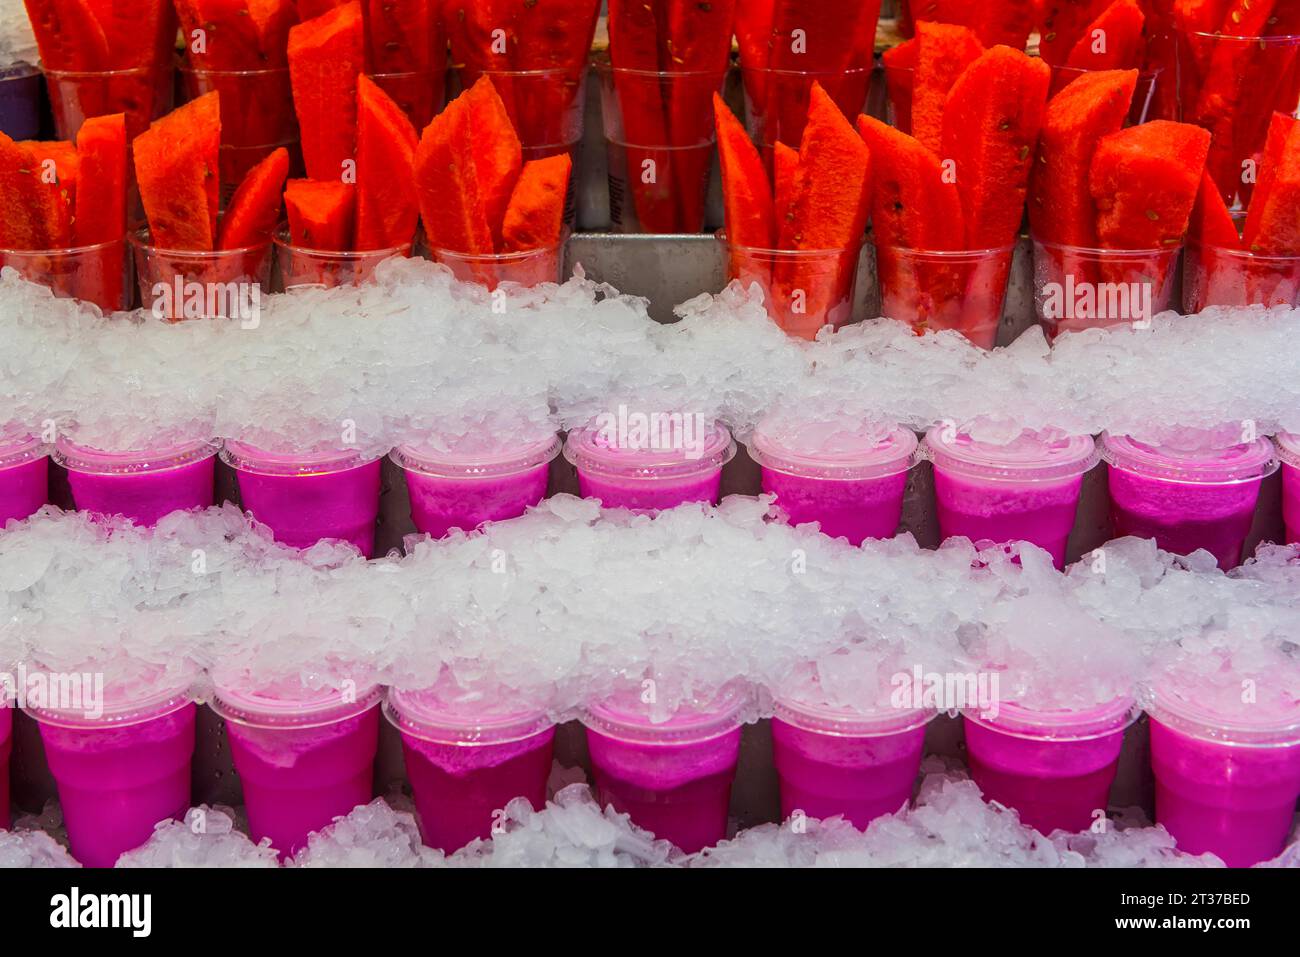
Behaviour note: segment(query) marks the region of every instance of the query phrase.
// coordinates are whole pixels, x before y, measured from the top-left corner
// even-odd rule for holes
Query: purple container
[[[673,508],[688,502],[717,503],[719,496],[722,467],[735,456],[736,447],[726,427],[713,424],[705,426],[700,434],[687,438],[683,431],[666,428],[659,441],[642,444],[619,436],[618,432],[590,426],[570,433],[564,447],[565,458],[577,468],[580,492],[583,497],[599,499],[606,508],[625,508],[633,511],[650,513]]]
[[[243,509],[271,529],[276,540],[295,548],[308,548],[323,540],[343,540],[357,547],[366,558],[374,556],[375,530],[379,510],[381,458],[368,458],[357,452],[344,450],[315,453],[274,453],[241,442],[227,441],[221,452],[221,460],[235,469]]]
[[[405,471],[413,522],[419,531],[439,539],[455,529],[471,532],[486,522],[507,520],[521,516],[544,499],[548,484],[550,462],[559,454],[561,447],[558,437],[551,435],[541,440],[490,454],[439,452],[408,445],[395,449],[389,457]]]
[[[211,507],[214,503],[214,483],[217,443],[205,440],[139,451],[107,452],[78,445],[59,438],[53,454],[56,462],[67,469],[73,499],[77,510],[104,515],[122,515],[142,526],[151,526],[164,516],[176,511]]]
[[[1057,568],[1064,568],[1068,539],[1073,528],[1084,474],[1097,464],[1098,456],[1091,436],[1067,436],[1053,432],[1036,433],[1026,430],[1015,441],[1002,445],[976,440],[966,432],[938,426],[927,434],[924,444],[925,453],[933,463],[938,522],[942,538],[965,537],[976,543],[1027,541],[1049,552]]]
[[[899,525],[908,476],[918,443],[911,430],[895,426],[883,431],[836,429],[826,436],[825,429],[790,431],[780,435],[760,425],[750,440],[750,455],[762,468],[762,490],[773,495],[793,526],[818,522],[823,533],[833,538],[845,538],[856,547],[867,539],[892,538]]]
[[[1287,543],[1300,543],[1300,436],[1287,433],[1279,433],[1275,438],[1279,457],[1282,463],[1282,501]]]
[[[1241,563],[1244,544],[1252,525],[1262,481],[1279,466],[1273,444],[1264,438],[1227,448],[1208,447],[1189,449],[1150,446],[1128,436],[1102,435],[1102,455],[1109,466],[1108,479],[1115,537],[1133,536],[1154,539],[1160,549],[1184,556],[1202,548],[1210,552],[1224,571]]]
[[[40,69],[22,62],[0,69],[0,131],[17,141],[38,139],[41,131],[42,95],[43,84]]]
[[[0,530],[11,520],[22,520],[32,515],[48,502],[48,447],[36,437],[18,436],[0,437]]]

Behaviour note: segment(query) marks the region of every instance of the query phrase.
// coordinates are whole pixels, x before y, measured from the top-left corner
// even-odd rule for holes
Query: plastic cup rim
[[[609,455],[592,452],[588,447],[579,447],[579,443],[599,431],[590,425],[569,432],[562,449],[565,460],[584,473],[627,480],[640,480],[651,481],[666,477],[681,478],[710,473],[721,469],[735,457],[738,447],[728,428],[716,421],[712,425],[717,435],[723,438],[712,451],[706,451],[697,459],[678,457],[670,459],[657,458],[653,461],[621,463],[609,460]],[[681,450],[666,450],[674,453]],[[653,449],[645,451],[658,453]]]
[[[507,264],[520,262],[555,254],[564,248],[570,238],[570,231],[565,227],[558,243],[537,249],[487,254],[466,253],[440,247],[429,246],[429,250],[436,263],[440,257],[470,264]]]
[[[1287,41],[1293,44],[1300,44],[1300,35],[1294,34],[1286,34],[1251,36],[1243,36],[1202,31],[1192,31],[1178,30],[1179,35],[1214,41],[1223,40],[1238,41],[1250,43],[1279,43]]]
[[[159,74],[167,71],[167,65],[159,64],[97,71],[75,70],[57,70],[46,67],[42,61],[38,61],[37,67],[48,77],[56,79],[80,79]]]
[[[277,452],[268,450],[237,440],[225,439],[218,454],[222,462],[238,471],[253,474],[283,477],[291,477],[341,473],[365,466],[382,459],[386,453],[371,455],[358,450],[339,449],[322,452]]]
[[[1013,703],[1000,704],[998,717],[991,719],[982,716],[978,708],[963,709],[962,714],[964,720],[996,733],[1025,740],[1061,742],[1078,742],[1102,739],[1125,731],[1141,717],[1144,710],[1133,695],[1123,695],[1093,709],[1060,709],[1042,710],[1025,708]],[[1054,726],[1061,734],[1048,730]],[[1080,716],[1072,721],[1067,715]],[[1003,717],[1009,715],[1010,720],[1003,722]]]
[[[614,709],[606,703],[590,703],[582,709],[579,720],[587,730],[615,740],[648,745],[675,746],[702,743],[726,736],[742,727],[738,714],[743,704],[743,696],[735,689],[726,689],[705,710],[688,712],[681,723],[677,723],[677,716],[662,724],[655,724],[647,720],[638,720],[638,716]]]
[[[738,67],[742,74],[767,75],[795,78],[804,78],[809,77],[813,79],[824,77],[859,76],[872,74],[876,68],[873,62],[871,65],[841,69],[825,70],[798,70],[767,67],[746,66],[742,64]]]
[[[40,250],[27,250],[0,248],[0,255],[9,256],[47,256],[45,257],[80,255],[105,250],[111,247],[124,246],[128,240],[128,235],[121,238],[83,246],[66,247]]]
[[[748,254],[776,259],[784,258],[799,259],[829,258],[833,256],[837,257],[856,253],[860,254],[865,241],[861,239],[855,244],[836,249],[788,250],[748,246],[732,242],[724,229],[719,229],[715,234],[715,238],[726,245],[730,249],[738,250]]]
[[[872,246],[878,250],[882,249],[916,258],[922,257],[957,261],[982,259],[1013,255],[1018,243],[1016,242],[1000,247],[995,247],[973,250],[927,250],[879,243],[872,239]]]
[[[1300,435],[1280,431],[1274,438],[1275,449],[1281,462],[1293,468],[1300,468]]]
[[[897,454],[872,460],[871,449],[856,454],[848,453],[820,455],[770,447],[775,442],[763,436],[761,423],[751,436],[747,448],[751,458],[762,468],[799,478],[828,480],[883,479],[910,471],[916,464],[919,441],[912,430],[900,425],[890,430],[887,439],[901,441]],[[770,443],[765,450],[763,443]]]
[[[40,723],[73,730],[94,730],[130,727],[168,716],[194,703],[189,691],[188,683],[175,685],[112,708],[105,707],[101,716],[93,719],[81,711],[72,711],[29,705],[23,708],[24,712]]]
[[[182,60],[176,67],[177,71],[184,74],[190,74],[202,76],[208,75],[222,77],[261,77],[276,74],[289,74],[289,67],[270,67],[248,70],[232,70],[210,69],[194,65],[187,60]]]
[[[452,70],[472,72],[480,76],[499,76],[515,78],[530,78],[571,77],[576,71],[563,67],[543,68],[527,70],[516,70],[473,67],[467,64],[455,65],[449,65],[447,69]],[[585,73],[586,66],[584,61],[580,71]]]
[[[386,719],[404,735],[435,744],[474,747],[506,745],[533,738],[554,728],[555,724],[544,711],[524,711],[514,714],[491,716],[484,720],[468,721],[451,712],[440,712],[422,708],[413,698],[423,694],[423,690],[411,691],[389,688],[383,703],[383,712]]]
[[[926,726],[939,714],[936,710],[926,708],[904,709],[889,709],[864,712],[826,707],[798,701],[791,697],[782,697],[775,700],[773,718],[798,729],[827,736],[848,738],[887,737],[907,733]]]
[[[1284,256],[1263,255],[1246,249],[1208,244],[1189,237],[1187,241],[1188,246],[1198,251],[1210,251],[1236,259],[1241,259],[1253,262],[1283,264],[1300,264],[1300,255]]]
[[[1140,249],[1117,249],[1094,247],[1086,247],[1048,241],[1031,234],[1030,238],[1035,247],[1087,256],[1099,259],[1139,260],[1151,258],[1155,256],[1174,255],[1182,249],[1182,243],[1158,248]]]
[[[50,454],[57,464],[70,471],[87,474],[106,475],[144,474],[162,472],[200,462],[218,454],[221,444],[217,439],[203,439],[166,446],[158,449],[128,450],[119,452],[99,449],[75,443],[61,436],[56,442]]]
[[[1244,445],[1253,446],[1261,454],[1267,448],[1269,455],[1260,457],[1255,465],[1226,465],[1222,463],[1202,463],[1165,464],[1146,461],[1150,454],[1140,450],[1135,452],[1127,448],[1116,448],[1121,442],[1133,447],[1137,443],[1128,435],[1113,436],[1105,431],[1097,444],[1101,459],[1110,467],[1141,476],[1145,479],[1183,484],[1219,486],[1230,486],[1260,481],[1276,472],[1280,466],[1276,445],[1264,436]],[[1221,452],[1235,446],[1208,451]]]
[[[44,441],[37,435],[25,433],[11,441],[0,440],[0,469],[7,469],[36,461],[49,455],[52,449],[51,444]]]
[[[558,435],[552,434],[550,437],[506,453],[482,456],[458,456],[450,453],[440,457],[441,453],[426,453],[408,444],[396,447],[389,454],[389,458],[397,465],[407,471],[448,480],[474,480],[519,475],[548,464],[560,455],[563,445]]]
[[[325,250],[296,245],[289,240],[289,224],[281,222],[273,233],[271,241],[274,247],[293,253],[320,258],[336,258],[342,261],[364,262],[373,258],[380,260],[393,257],[408,257],[414,249],[415,238],[403,245],[374,250]],[[252,149],[261,147],[247,147]],[[260,247],[247,247],[251,249]]]
[[[272,239],[268,238],[266,242],[231,249],[191,250],[174,249],[157,246],[150,242],[152,230],[146,225],[128,231],[126,238],[131,245],[148,256],[165,256],[170,259],[180,259],[198,261],[207,261],[232,258],[258,252],[269,251],[272,247]]]
[[[1102,459],[1098,444],[1090,435],[1067,435],[1068,442],[1080,444],[1080,454],[1063,461],[1038,464],[1028,463],[993,463],[972,461],[946,446],[935,447],[933,438],[944,426],[935,426],[928,431],[918,446],[917,454],[920,459],[930,461],[936,470],[947,472],[964,478],[1021,484],[1065,481],[1085,474],[1093,469]],[[1087,452],[1082,451],[1086,444]]]
[[[1169,695],[1162,695],[1159,683],[1144,689],[1144,708],[1151,720],[1183,735],[1225,746],[1255,748],[1300,747],[1300,708],[1289,723],[1284,721],[1261,725],[1251,725],[1223,719],[1219,714],[1191,703],[1171,704]]]
[[[597,72],[603,76],[627,76],[668,80],[685,78],[690,79],[703,79],[716,78],[720,86],[732,68],[728,66],[719,69],[697,70],[679,70],[663,71],[614,66],[612,62],[600,61],[594,65]]]
[[[258,693],[246,693],[217,685],[208,702],[209,707],[225,720],[242,726],[267,730],[292,730],[324,727],[359,716],[379,704],[384,692],[383,686],[377,683],[365,687],[352,703],[338,701],[337,690],[322,689],[313,696],[295,699],[279,699]]]

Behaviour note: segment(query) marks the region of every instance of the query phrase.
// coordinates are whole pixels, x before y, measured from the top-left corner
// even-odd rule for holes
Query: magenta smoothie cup
[[[691,854],[726,838],[731,788],[737,766],[741,731],[738,695],[724,695],[704,710],[682,709],[666,721],[653,721],[648,708],[635,696],[614,698],[588,708],[582,718],[600,801],[631,817],[632,822]]]
[[[1279,457],[1282,463],[1282,503],[1287,543],[1300,543],[1300,436],[1287,433],[1279,433],[1275,438]]]
[[[158,822],[181,817],[190,805],[191,761],[195,744],[195,707],[188,695],[186,683],[114,699],[108,695],[100,715],[88,710],[64,710],[29,704],[25,710],[37,720],[49,769],[56,783],[72,855],[87,867],[112,867],[121,854],[147,842]]]
[[[1002,445],[977,440],[967,433],[942,426],[932,429],[924,440],[924,453],[933,463],[938,522],[942,538],[965,537],[974,542],[1008,543],[1025,540],[1049,552],[1057,569],[1064,567],[1068,539],[1073,528],[1084,474],[1097,464],[1098,454],[1090,436],[1068,436],[1052,431],[1036,433],[1027,430],[1012,442]]]
[[[13,718],[12,707],[8,701],[0,701],[0,829],[8,829],[10,825],[9,770],[9,763],[12,750],[12,724]]]
[[[1293,700],[1289,708],[1241,705],[1238,691],[1230,709],[1209,702],[1174,679],[1157,684],[1149,704],[1151,761],[1154,774],[1156,822],[1168,829],[1181,850],[1193,854],[1214,853],[1230,867],[1245,867],[1277,857],[1285,847],[1300,797],[1300,703]]]
[[[16,435],[0,432],[0,530],[11,520],[24,520],[48,502],[48,447],[37,438],[20,433]]]
[[[214,503],[214,483],[217,443],[205,440],[136,451],[103,451],[78,445],[60,437],[52,454],[57,463],[67,469],[72,496],[77,510],[106,515],[121,515],[141,526],[151,526],[164,516],[176,511],[211,507]]]
[[[561,443],[557,436],[551,435],[540,440],[492,453],[441,452],[409,445],[396,448],[389,457],[405,471],[413,522],[420,532],[440,539],[454,529],[471,532],[486,522],[506,520],[522,516],[528,508],[539,504],[546,496],[550,462],[560,453]]]
[[[772,725],[774,762],[779,779],[783,819],[798,811],[819,820],[841,815],[859,829],[865,829],[873,819],[899,811],[910,800],[922,759],[926,724],[934,717],[934,711],[915,709],[864,711],[838,709],[786,698],[777,700]]]
[[[378,745],[380,687],[375,685],[345,697],[336,689],[309,690],[298,686],[282,693],[278,690],[251,693],[218,684],[212,702],[213,710],[225,718],[234,764],[242,783],[250,830],[254,842],[267,837],[284,858],[307,844],[308,835],[372,800],[374,763]]]
[[[978,711],[965,711],[963,719],[969,769],[986,800],[1018,811],[1022,822],[1046,835],[1057,829],[1076,833],[1090,828],[1098,811],[1105,812],[1123,744],[1125,731],[1139,713],[1132,699],[1124,697],[1090,710],[1033,710],[1013,704],[1001,704],[996,717],[982,717]]]
[[[1208,447],[1192,449],[1161,447],[1144,444],[1128,436],[1102,435],[1101,452],[1109,467],[1108,480],[1115,537],[1135,536],[1154,540],[1160,549],[1184,556],[1202,548],[1212,553],[1221,569],[1228,570],[1241,563],[1244,544],[1250,531],[1263,479],[1275,470],[1279,463],[1271,442],[1264,438],[1227,448]]]
[[[666,440],[649,446],[623,441],[609,430],[591,426],[570,432],[564,447],[565,458],[577,468],[581,497],[600,499],[605,508],[623,508],[646,513],[670,509],[689,502],[718,503],[722,467],[735,456],[736,447],[726,427],[713,423],[704,427],[698,435],[687,436],[684,430],[669,430],[661,436]]]
[[[899,525],[908,476],[918,444],[915,435],[908,429],[898,427],[872,434],[854,435],[845,430],[828,437],[814,435],[773,434],[760,425],[750,441],[750,454],[761,467],[763,492],[776,495],[776,505],[786,513],[792,526],[818,522],[823,533],[832,538],[845,538],[855,547],[867,539],[892,538]]]
[[[547,782],[552,764],[554,725],[543,713],[472,701],[448,701],[430,689],[416,692],[389,691],[384,714],[401,732],[406,770],[415,801],[417,820],[424,844],[452,854],[474,840],[491,836],[495,815],[515,798],[525,797],[537,811],[545,807]]]
[[[342,450],[323,452],[277,453],[256,448],[243,442],[227,441],[221,452],[221,460],[235,469],[243,509],[271,529],[276,540],[295,548],[308,548],[323,540],[343,540],[357,547],[367,559],[373,556],[380,497],[381,458],[371,458],[355,451]]]

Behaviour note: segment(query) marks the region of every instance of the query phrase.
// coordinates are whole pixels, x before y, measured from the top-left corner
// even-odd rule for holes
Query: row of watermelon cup
[[[415,691],[384,690],[377,685],[308,691],[295,683],[262,688],[254,681],[216,678],[209,704],[225,720],[234,764],[240,776],[251,835],[288,856],[307,844],[309,834],[372,799],[381,710],[399,731],[422,840],[449,853],[491,833],[498,811],[517,796],[544,805],[556,728],[546,714],[486,695],[470,700],[443,695],[437,687]],[[1300,791],[1300,729],[1291,715],[1251,706],[1207,708],[1185,676],[1173,671],[1143,691],[1142,708],[1129,696],[1086,710],[1039,710],[1003,703],[996,712],[973,710],[964,715],[968,766],[986,799],[1018,811],[1023,822],[1043,832],[1088,830],[1107,807],[1127,729],[1144,709],[1150,717],[1150,758],[1155,780],[1156,817],[1186,853],[1215,853],[1231,866],[1247,866],[1276,857],[1286,843]],[[147,841],[157,822],[183,815],[189,806],[197,710],[187,682],[173,677],[107,687],[103,710],[95,714],[27,702],[24,710],[37,721],[74,857],[87,866],[112,866],[120,854]],[[689,853],[726,838],[730,794],[739,756],[745,688],[733,684],[705,703],[662,715],[643,703],[639,689],[589,704],[581,719],[600,800]],[[771,735],[783,815],[843,816],[859,828],[906,805],[912,794],[933,709],[829,707],[812,679],[777,696]],[[0,825],[8,821],[7,783],[13,709],[0,707]]]
[[[857,441],[822,449],[760,426],[749,442],[749,454],[762,466],[762,485],[794,524],[818,522],[825,534],[858,543],[895,535],[911,470],[923,458],[933,463],[937,515],[941,535],[981,542],[1029,542],[1047,551],[1058,568],[1063,567],[1085,475],[1103,460],[1107,463],[1115,534],[1147,538],[1176,555],[1207,549],[1225,570],[1240,564],[1265,479],[1283,463],[1283,509],[1288,541],[1300,541],[1300,438],[1285,433],[1231,446],[1154,446],[1127,436],[1071,436],[1052,430],[1025,433],[1006,445],[980,441],[970,430],[936,426],[920,441],[909,429],[864,427]],[[283,543],[302,549],[324,539],[344,540],[372,557],[381,495],[381,460],[342,450],[313,453],[274,453],[239,442],[198,442],[145,451],[109,453],[58,440],[52,455],[67,471],[73,502],[83,512],[125,516],[145,526],[174,511],[213,506],[217,455],[235,471],[242,505]],[[518,517],[547,496],[551,463],[562,453],[576,469],[580,493],[611,507],[650,513],[689,502],[717,502],[723,467],[736,455],[737,445],[723,426],[713,425],[697,441],[669,446],[622,445],[597,426],[572,431],[563,443],[553,434],[483,455],[400,446],[390,456],[404,471],[414,526],[436,537]],[[48,457],[39,439],[12,439],[0,447],[0,520],[23,519],[48,502]]]

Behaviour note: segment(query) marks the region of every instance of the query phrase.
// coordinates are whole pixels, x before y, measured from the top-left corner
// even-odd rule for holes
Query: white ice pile
[[[984,354],[953,332],[918,337],[900,323],[874,320],[807,343],[790,340],[767,319],[759,301],[736,286],[679,306],[682,322],[662,327],[647,318],[645,302],[577,277],[563,285],[489,295],[483,288],[454,284],[444,268],[419,260],[385,263],[373,285],[266,297],[257,323],[201,321],[169,324],[139,314],[105,318],[6,273],[0,281],[0,341],[14,344],[0,359],[0,422],[18,421],[35,428],[50,420],[85,444],[117,448],[155,445],[170,436],[237,437],[281,449],[344,445],[377,452],[410,439],[446,444],[488,432],[497,443],[547,427],[579,425],[622,404],[639,411],[681,411],[719,417],[743,438],[768,414],[815,422],[890,419],[919,429],[948,418],[961,424],[979,417],[1036,429],[1052,425],[1075,432],[1126,431],[1157,442],[1185,429],[1224,428],[1235,437],[1247,420],[1259,434],[1300,430],[1300,378],[1295,377],[1300,310],[1212,310],[1198,317],[1160,316],[1148,330],[1116,329],[1065,337],[1051,349],[1035,330],[1008,348]]]
[[[822,821],[798,818],[741,831],[734,839],[689,856],[631,823],[627,816],[599,805],[585,784],[572,784],[557,792],[544,808],[535,811],[524,798],[511,801],[489,840],[479,840],[449,856],[423,845],[412,813],[378,798],[310,836],[308,844],[286,863],[291,867],[330,868],[623,868],[646,867],[763,868],[856,867],[1011,867],[1034,868],[1134,867],[1220,867],[1223,863],[1213,855],[1194,856],[1179,851],[1164,828],[1150,826],[1139,812],[1121,814],[1101,832],[1044,835],[1020,823],[1017,813],[983,801],[976,786],[959,772],[945,770],[939,759],[927,759],[916,805],[876,820],[864,833],[839,817]],[[160,824],[147,844],[120,857],[117,867],[275,867],[278,856],[266,846],[255,846],[220,809],[192,809],[185,821]],[[0,832],[0,867],[75,866],[60,845],[40,831]],[[1267,867],[1300,867],[1300,844],[1294,843]],[[208,826],[196,829],[193,821],[205,819]]]
[[[18,62],[23,62],[34,65],[39,58],[32,28],[23,0],[0,0],[0,70]]]
[[[884,704],[899,675],[999,672],[1001,700],[1043,707],[1083,707],[1127,693],[1167,656],[1207,642],[1248,665],[1283,703],[1300,699],[1300,548],[1275,548],[1228,576],[1200,558],[1176,559],[1135,538],[1112,543],[1062,576],[1039,549],[977,551],[961,540],[934,551],[922,549],[908,536],[858,547],[770,520],[768,500],[732,496],[719,507],[684,506],[653,518],[600,509],[589,501],[558,495],[520,519],[442,541],[412,538],[408,555],[366,562],[346,546],[321,544],[300,558],[230,506],[168,517],[153,531],[49,510],[0,534],[0,649],[53,670],[78,670],[89,661],[109,674],[136,673],[139,662],[171,668],[236,669],[268,683],[295,676],[312,685],[352,680],[416,689],[444,679],[481,694],[507,693],[567,720],[589,701],[631,682],[654,679],[658,703],[666,710],[739,678],[757,690],[748,718],[771,712],[768,694],[812,666],[829,704]]]

